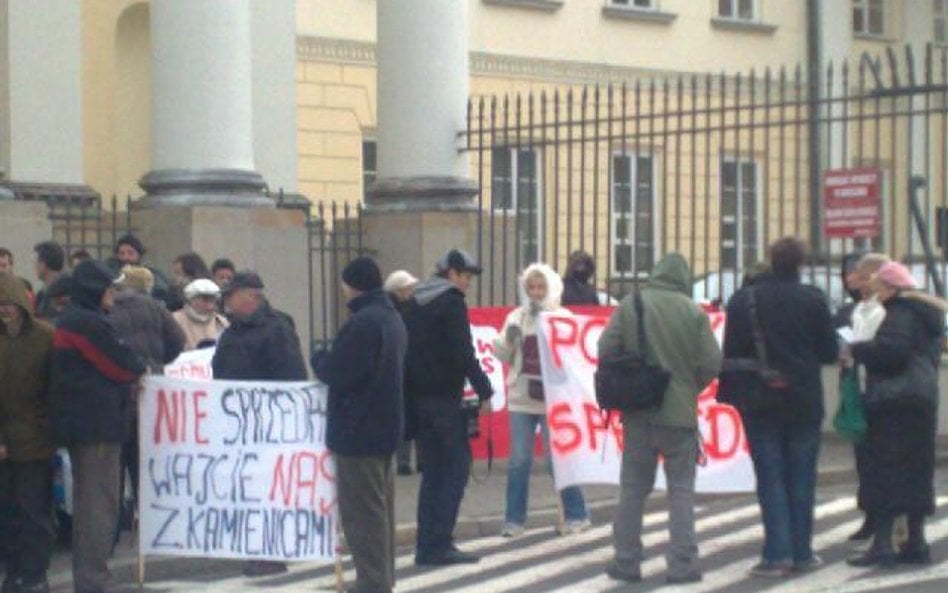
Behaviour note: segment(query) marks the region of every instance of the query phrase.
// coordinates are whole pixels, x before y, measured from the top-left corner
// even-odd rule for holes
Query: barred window
[[[612,239],[612,266],[614,274],[642,273],[650,271],[654,263],[656,242],[655,231],[655,193],[653,167],[653,156],[647,155],[614,154],[612,158],[612,197],[611,201]]]
[[[759,246],[758,217],[759,205],[757,164],[753,161],[727,158],[721,164],[721,211],[720,230],[721,268],[739,271],[759,260]]]
[[[491,206],[494,211],[498,210],[515,215],[516,248],[520,251],[518,264],[522,267],[541,260],[542,250],[543,208],[541,186],[541,162],[540,154],[536,149],[528,148],[493,148],[491,155]]]
[[[885,31],[885,9],[884,0],[853,0],[853,32],[857,34],[879,36],[883,35]]]

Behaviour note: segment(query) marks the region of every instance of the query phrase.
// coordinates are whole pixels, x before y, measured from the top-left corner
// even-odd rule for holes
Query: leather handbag
[[[627,412],[643,410],[653,410],[661,407],[672,375],[667,369],[647,361],[647,343],[645,325],[645,314],[641,294],[637,291],[634,295],[634,305],[637,318],[637,353],[622,353],[609,357],[601,357],[595,375],[595,385],[597,402],[602,410]]]

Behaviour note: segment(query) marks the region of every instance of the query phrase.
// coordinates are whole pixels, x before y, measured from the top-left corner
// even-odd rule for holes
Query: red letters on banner
[[[189,392],[182,390],[169,391],[158,390],[158,407],[154,429],[153,440],[155,444],[161,444],[163,436],[162,432],[166,433],[165,437],[169,443],[188,442],[189,422],[188,409],[190,404],[192,422],[190,430],[194,442],[201,445],[208,444],[208,440],[202,436],[201,430],[203,422],[207,417],[207,413],[204,409],[203,402],[207,397],[206,391],[200,390]]]

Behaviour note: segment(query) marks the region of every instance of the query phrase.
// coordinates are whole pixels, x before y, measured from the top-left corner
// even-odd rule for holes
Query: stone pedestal
[[[7,248],[14,254],[14,262],[17,275],[26,278],[32,282],[36,283],[33,261],[33,248],[36,243],[52,238],[52,228],[46,203],[38,201],[17,201],[4,198],[5,192],[0,197],[0,246]]]
[[[309,351],[310,331],[310,292],[307,287],[309,276],[308,230],[304,213],[298,210],[242,208],[215,206],[170,206],[161,208],[136,209],[133,213],[133,222],[148,250],[147,263],[169,272],[174,257],[191,250],[202,255],[208,264],[220,256],[233,260],[238,269],[251,269],[258,272],[266,285],[266,292],[273,306],[286,312],[294,318],[305,354]]]

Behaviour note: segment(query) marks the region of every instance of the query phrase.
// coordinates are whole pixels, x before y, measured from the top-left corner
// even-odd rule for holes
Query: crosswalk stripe
[[[759,523],[740,530],[702,541],[699,533],[705,529],[707,525],[701,525],[699,520],[696,524],[696,531],[699,535],[699,548],[705,557],[721,551],[762,538],[763,528]],[[618,583],[603,573],[592,578],[549,592],[556,593],[609,591],[615,589]],[[846,497],[818,505],[815,510],[815,518],[821,519],[851,510],[855,502],[854,497]],[[720,580],[709,579],[709,574],[705,573],[705,579],[697,589],[695,585],[689,586],[688,591],[711,591],[726,583],[725,579],[729,577],[721,568],[712,574],[724,574]],[[643,578],[648,578],[665,569],[665,558],[655,557],[643,562],[641,568]],[[667,541],[668,537],[667,532],[650,542],[643,538],[643,546],[647,548],[657,543]],[[612,556],[613,551],[611,547],[602,551],[598,560],[607,562]],[[741,572],[737,579],[744,579],[745,573]],[[756,502],[752,507],[757,511]],[[497,589],[498,593],[507,589]],[[740,563],[747,563],[746,558]]]

